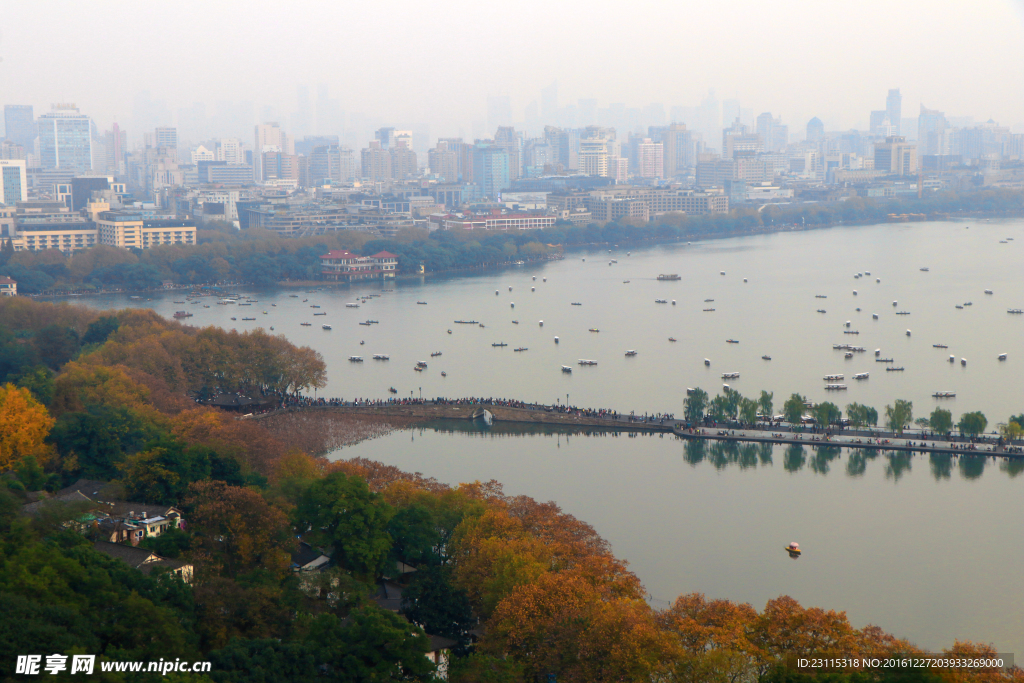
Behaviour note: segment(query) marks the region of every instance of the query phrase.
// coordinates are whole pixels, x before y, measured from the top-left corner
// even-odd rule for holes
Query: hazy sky
[[[524,0],[501,2],[475,0],[342,2],[187,0],[166,3],[5,0],[0,33],[0,104],[33,103],[39,115],[53,102],[72,101],[104,127],[114,120],[131,125],[138,92],[165,103],[173,125],[180,109],[203,101],[210,116],[220,101],[250,102],[254,124],[268,105],[286,119],[296,110],[296,86],[307,85],[314,100],[318,84],[326,84],[348,118],[401,128],[429,124],[431,136],[471,133],[473,122],[485,121],[487,95],[509,95],[516,121],[545,85],[558,80],[560,106],[584,97],[638,108],[652,102],[693,107],[713,88],[718,99],[737,98],[756,115],[769,110],[799,131],[816,114],[831,128],[866,127],[869,110],[882,109],[888,88],[902,89],[904,116],[916,116],[920,103],[956,115],[1024,127],[1024,0],[758,0],[587,2]]]

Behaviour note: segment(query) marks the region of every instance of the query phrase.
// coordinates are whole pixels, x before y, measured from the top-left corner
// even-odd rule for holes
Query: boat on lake
[[[526,347],[518,347],[513,350],[516,352],[523,352],[528,350],[528,348]]]
[[[422,368],[426,368],[428,367],[427,362],[423,361],[418,361],[416,365],[416,367]]]
[[[363,357],[359,356],[351,356],[347,359],[351,362],[363,362]]]
[[[721,377],[723,379],[735,379],[740,377],[740,372],[728,372],[722,374]]]
[[[844,384],[827,384],[824,388],[828,391],[842,391],[847,389],[847,386]]]
[[[561,366],[561,370],[563,373],[567,373],[571,374],[573,369],[569,366],[562,365],[564,366]]]
[[[932,394],[932,398],[956,398],[956,393],[951,391],[939,391]]]
[[[371,357],[375,360],[385,361],[390,360],[389,356],[385,354],[375,354]]]
[[[895,366],[897,367],[886,367],[886,371],[889,372],[900,372],[904,371],[904,367],[900,366]]]
[[[772,361],[772,357],[769,355],[762,355],[762,360]]]
[[[660,274],[657,276],[657,280],[662,281],[668,281],[681,280],[681,276],[677,274]]]
[[[832,375],[827,375],[823,377],[823,381],[835,381],[844,379],[844,374],[830,374]]]
[[[359,308],[361,304],[355,303],[347,303],[344,305],[348,308]]]
[[[732,339],[727,339],[726,342],[732,344],[738,344],[739,342],[738,340]]]
[[[933,348],[947,349],[948,347],[947,345],[943,344],[933,344]]]
[[[307,322],[303,322],[299,324],[302,326],[311,326],[311,323]]]
[[[667,300],[661,299],[657,299],[656,298],[655,303],[660,304],[667,304],[668,302]]]
[[[865,380],[869,378],[869,373],[865,372],[863,373],[857,373],[853,375],[853,379],[858,380]]]
[[[997,356],[997,359],[1001,361],[1005,361],[1007,358],[1008,353],[1002,353]]]
[[[191,317],[194,315],[186,311],[176,311],[173,315],[174,318],[182,318]]]
[[[579,365],[584,366],[595,366],[599,363],[595,360],[581,359],[578,362]]]
[[[328,324],[323,324],[322,327],[322,329],[327,330],[331,330],[332,328],[332,326]]]
[[[492,343],[491,346],[494,347],[504,347],[508,346],[508,344],[503,342],[499,343]]]
[[[637,351],[635,350],[629,350],[625,352],[625,356],[628,357],[632,357],[637,355]]]

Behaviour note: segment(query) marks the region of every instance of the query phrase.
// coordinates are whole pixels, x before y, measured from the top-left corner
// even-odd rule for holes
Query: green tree
[[[830,402],[822,402],[813,408],[812,412],[819,426],[826,428],[841,417],[841,412],[837,406]]]
[[[38,365],[23,370],[20,376],[16,381],[16,385],[20,387],[29,389],[38,401],[44,405],[49,405],[52,400],[54,393],[54,376],[52,371],[44,365]]]
[[[783,413],[785,420],[791,424],[800,424],[804,413],[806,398],[797,393],[793,393],[785,402],[783,406]]]
[[[337,472],[311,484],[300,497],[294,513],[295,525],[313,543],[335,547],[334,561],[356,574],[372,579],[383,570],[392,544],[392,539],[388,532],[388,525],[395,513],[379,494],[371,492],[363,479]]]
[[[80,348],[80,338],[73,328],[55,324],[51,324],[39,330],[33,338],[33,343],[40,359],[48,366],[54,370],[58,370],[67,362],[73,358]]]
[[[748,424],[752,424],[756,423],[759,404],[756,400],[745,398],[740,399],[739,411],[740,417],[742,421]]]
[[[82,339],[82,344],[87,345],[104,343],[111,334],[119,328],[119,319],[115,316],[104,316],[90,323]]]
[[[310,622],[305,643],[313,649],[316,660],[328,673],[327,680],[366,683],[390,681],[428,681],[435,671],[435,665],[425,656],[429,649],[429,640],[423,631],[395,613],[383,611],[371,603],[354,610],[343,623],[335,614],[320,614]]]
[[[758,400],[758,404],[760,411],[765,418],[770,420],[773,416],[773,392],[762,390]]]
[[[415,565],[439,562],[435,549],[441,540],[431,511],[419,504],[399,509],[389,522],[388,531],[393,543],[391,550],[392,559]]]
[[[929,425],[932,430],[937,433],[942,434],[948,433],[952,425],[952,418],[951,411],[937,406],[932,412],[928,420]]]
[[[890,430],[901,434],[906,427],[913,421],[913,411],[912,402],[900,399],[897,399],[893,405],[887,405],[885,409],[886,419],[886,425]]]
[[[459,643],[459,649],[464,651],[469,644],[469,632],[476,623],[466,591],[453,585],[450,568],[441,566],[430,566],[416,572],[415,579],[411,586],[404,591],[403,598],[408,601],[404,612],[408,619],[422,627],[427,633],[453,639]]]
[[[974,437],[985,432],[988,423],[987,418],[979,411],[962,414],[957,426],[961,434]]]
[[[317,679],[316,661],[311,647],[304,643],[284,642],[277,639],[256,639],[250,640],[233,638],[225,648],[211,652],[209,658],[212,664],[211,677],[218,683],[295,683]]]
[[[688,391],[687,397],[684,402],[684,416],[687,421],[694,422],[700,422],[704,417],[708,404],[708,394],[700,388],[696,388]]]
[[[159,436],[159,428],[129,408],[93,405],[85,412],[64,413],[58,419],[51,431],[48,441],[54,445],[68,469],[90,479],[109,480],[118,476],[117,466],[126,456],[140,451],[146,443]]]
[[[717,422],[723,422],[732,416],[730,402],[727,396],[719,395],[712,399],[708,408],[708,416]]]

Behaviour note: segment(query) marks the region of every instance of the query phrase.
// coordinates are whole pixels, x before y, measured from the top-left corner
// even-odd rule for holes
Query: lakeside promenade
[[[1024,441],[1007,442],[999,437],[983,436],[973,438],[962,436],[939,437],[924,433],[899,433],[873,428],[845,428],[833,427],[828,430],[793,426],[783,423],[762,423],[754,426],[705,422],[694,424],[667,414],[640,415],[572,407],[533,404],[503,399],[393,399],[386,401],[332,401],[326,404],[294,405],[252,415],[253,420],[287,412],[325,410],[377,416],[395,416],[421,421],[444,420],[471,420],[483,410],[490,411],[495,422],[574,427],[593,427],[621,431],[671,432],[679,438],[808,446],[842,447],[890,451],[906,451],[958,455],[982,455],[1007,458],[1024,458]]]

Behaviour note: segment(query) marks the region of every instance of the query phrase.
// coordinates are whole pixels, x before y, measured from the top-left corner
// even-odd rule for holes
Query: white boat
[[[704,362],[705,366],[710,366],[711,364],[710,360],[706,358],[705,357]]]
[[[911,336],[911,331],[912,330],[908,329],[906,331],[906,336]]]
[[[351,356],[347,359],[351,362],[363,362],[363,357],[359,356]]]
[[[853,295],[857,295],[858,294],[857,290],[853,290]]]
[[[955,357],[956,356],[950,355],[948,359],[948,362],[953,363],[955,362]]]
[[[1007,358],[1008,353],[1000,353],[997,358],[1001,361],[1005,361]]]
[[[559,342],[559,338],[560,337],[556,336],[554,338],[554,343],[558,344]]]
[[[876,349],[874,353],[874,354],[876,357],[880,356],[881,349]]]
[[[332,328],[332,326],[328,324],[323,324],[322,327],[322,329],[327,330],[331,330]]]
[[[866,373],[857,373],[853,375],[853,379],[858,380],[864,380],[869,378],[869,373],[864,372]]]
[[[824,381],[835,381],[844,379],[844,374],[832,374],[824,376]]]
[[[961,364],[962,366],[966,366],[967,362],[968,361],[964,358],[961,358]]]
[[[844,384],[829,384],[825,386],[825,390],[832,391],[837,391],[846,390],[847,386]]]
[[[872,314],[872,318],[876,320],[879,318],[878,314]]]

